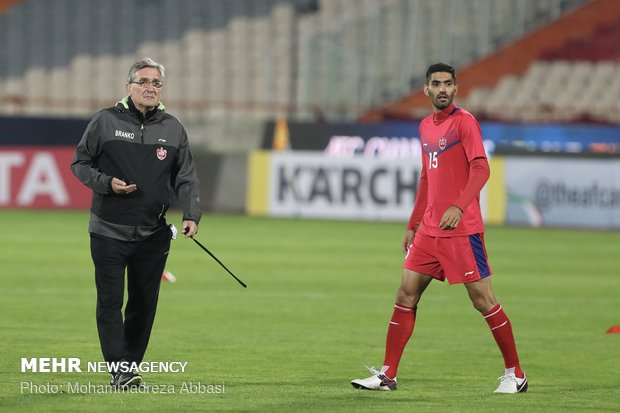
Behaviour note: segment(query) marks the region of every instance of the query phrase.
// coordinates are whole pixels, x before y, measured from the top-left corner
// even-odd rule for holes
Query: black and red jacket
[[[186,130],[175,117],[166,113],[161,103],[144,117],[135,107],[127,96],[113,107],[101,110],[90,121],[77,148],[71,168],[75,176],[93,191],[89,232],[126,241],[135,241],[145,238],[166,224],[165,214],[171,203],[172,190],[175,194],[183,211],[183,220],[192,220],[198,224],[201,217],[199,206],[198,182],[195,165],[189,148]],[[111,183],[113,177],[136,184],[138,190],[126,195],[120,195],[112,192]]]

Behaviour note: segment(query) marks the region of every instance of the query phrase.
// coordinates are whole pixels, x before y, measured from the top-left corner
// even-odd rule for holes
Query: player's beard
[[[452,104],[454,97],[454,95],[442,94],[443,95],[438,95],[434,96],[433,100],[433,104],[437,109],[442,110],[448,107]],[[440,97],[444,98],[445,97],[446,98],[440,101]]]

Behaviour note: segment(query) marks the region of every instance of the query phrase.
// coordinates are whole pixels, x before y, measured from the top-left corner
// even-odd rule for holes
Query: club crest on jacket
[[[163,160],[166,158],[167,154],[167,150],[162,147],[161,147],[157,149],[156,153],[157,157],[159,160]]]

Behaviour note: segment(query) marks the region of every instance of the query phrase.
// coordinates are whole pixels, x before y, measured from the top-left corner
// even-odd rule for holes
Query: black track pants
[[[127,242],[91,234],[91,253],[95,268],[95,277],[97,292],[97,307],[96,314],[99,337],[104,358],[107,362],[122,360],[140,363],[146,350],[155,316],[161,278],[169,252],[171,235],[168,226],[161,229],[145,240],[134,242]],[[123,321],[122,311],[125,279],[125,270],[127,270],[127,284],[128,298]]]

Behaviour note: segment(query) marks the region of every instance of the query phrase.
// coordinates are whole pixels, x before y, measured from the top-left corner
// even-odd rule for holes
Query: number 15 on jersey
[[[438,168],[438,155],[436,151],[434,152],[430,152],[428,153],[429,159],[428,169]]]

